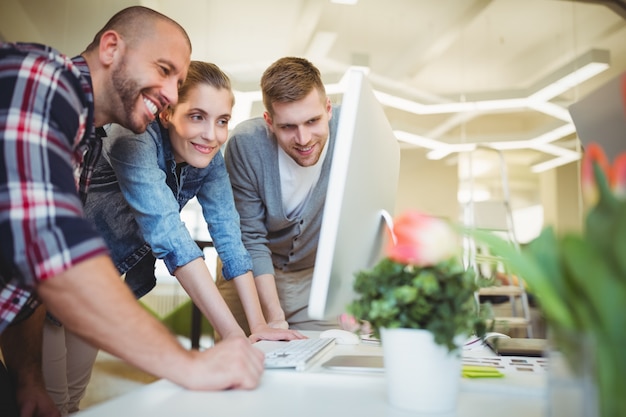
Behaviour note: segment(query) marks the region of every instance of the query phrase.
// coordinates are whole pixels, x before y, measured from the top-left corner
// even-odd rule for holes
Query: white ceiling
[[[193,58],[215,62],[230,75],[237,91],[257,90],[261,72],[278,57],[290,55],[307,57],[319,67],[328,85],[337,82],[350,65],[367,65],[370,69],[370,80],[377,91],[422,104],[525,98],[564,69],[576,69],[575,59],[595,49],[610,57],[610,68],[587,81],[553,98],[539,111],[525,104],[508,110],[421,114],[386,106],[387,115],[395,129],[445,144],[522,142],[567,126],[567,106],[626,70],[626,3],[622,0],[605,1],[531,0],[361,0],[355,5],[334,4],[329,0],[147,0],[141,1],[107,0],[2,0],[0,4],[0,38],[9,41],[35,41],[50,44],[69,54],[79,54],[111,15],[123,7],[140,4],[156,9],[174,18],[186,28],[193,42]],[[551,152],[524,149],[504,151],[512,191],[523,206],[538,199],[538,175],[530,170],[531,165],[556,158]],[[579,150],[576,135],[567,131],[549,140],[549,144],[567,150]],[[254,116],[262,111],[260,102],[251,106]],[[493,170],[483,176],[486,184],[494,177]],[[444,160],[456,164],[454,153]],[[410,149],[416,145],[403,144],[403,148]]]

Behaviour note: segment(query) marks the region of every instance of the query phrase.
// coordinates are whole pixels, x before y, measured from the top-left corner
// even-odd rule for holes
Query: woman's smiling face
[[[228,138],[228,124],[231,117],[233,98],[231,92],[224,88],[216,88],[207,84],[198,84],[191,89],[184,101],[180,101],[173,110],[165,110],[160,116],[162,124],[168,129],[176,163],[184,162],[196,168],[203,168],[207,166]]]

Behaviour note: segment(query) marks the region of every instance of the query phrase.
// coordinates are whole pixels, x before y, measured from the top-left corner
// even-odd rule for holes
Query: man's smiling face
[[[313,89],[307,96],[300,100],[292,102],[273,103],[273,116],[266,112],[264,116],[269,128],[274,134],[280,147],[299,165],[305,167],[311,166],[317,163],[328,140],[329,132],[329,121],[332,116],[332,106],[329,99],[321,96],[317,89]]]

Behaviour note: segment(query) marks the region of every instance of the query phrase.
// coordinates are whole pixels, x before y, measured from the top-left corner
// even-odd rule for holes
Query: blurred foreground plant
[[[555,345],[565,356],[574,372],[582,370],[583,360],[592,360],[601,417],[626,417],[626,396],[622,393],[626,376],[626,153],[618,156],[611,167],[600,145],[592,144],[587,147],[583,157],[581,183],[583,196],[589,209],[586,214],[583,234],[568,234],[558,237],[551,227],[544,229],[540,235],[520,252],[506,242],[493,235],[476,231],[469,232],[491,247],[492,251],[502,257],[511,269],[524,279],[537,300],[549,326]],[[593,346],[591,358],[581,358],[582,339],[588,338]]]

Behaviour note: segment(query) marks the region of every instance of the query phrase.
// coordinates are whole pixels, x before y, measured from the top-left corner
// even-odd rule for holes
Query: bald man
[[[98,128],[113,121],[137,133],[141,133],[162,109],[177,102],[177,87],[185,78],[191,55],[191,44],[185,30],[173,20],[151,9],[137,6],[124,9],[111,18],[81,55],[71,59],[44,45],[12,43],[0,44],[0,218],[0,338],[5,367],[0,361],[0,410],[7,415],[36,416],[56,416],[60,414],[45,392],[41,375],[41,330],[45,313],[41,304],[69,330],[95,346],[109,352],[158,377],[166,378],[188,389],[211,390],[234,388],[252,389],[257,386],[263,370],[263,356],[245,337],[229,339],[204,352],[186,351],[162,325],[143,310],[120,278],[108,255],[106,246],[83,215],[81,201],[88,189],[93,165],[98,158],[101,146]]]

